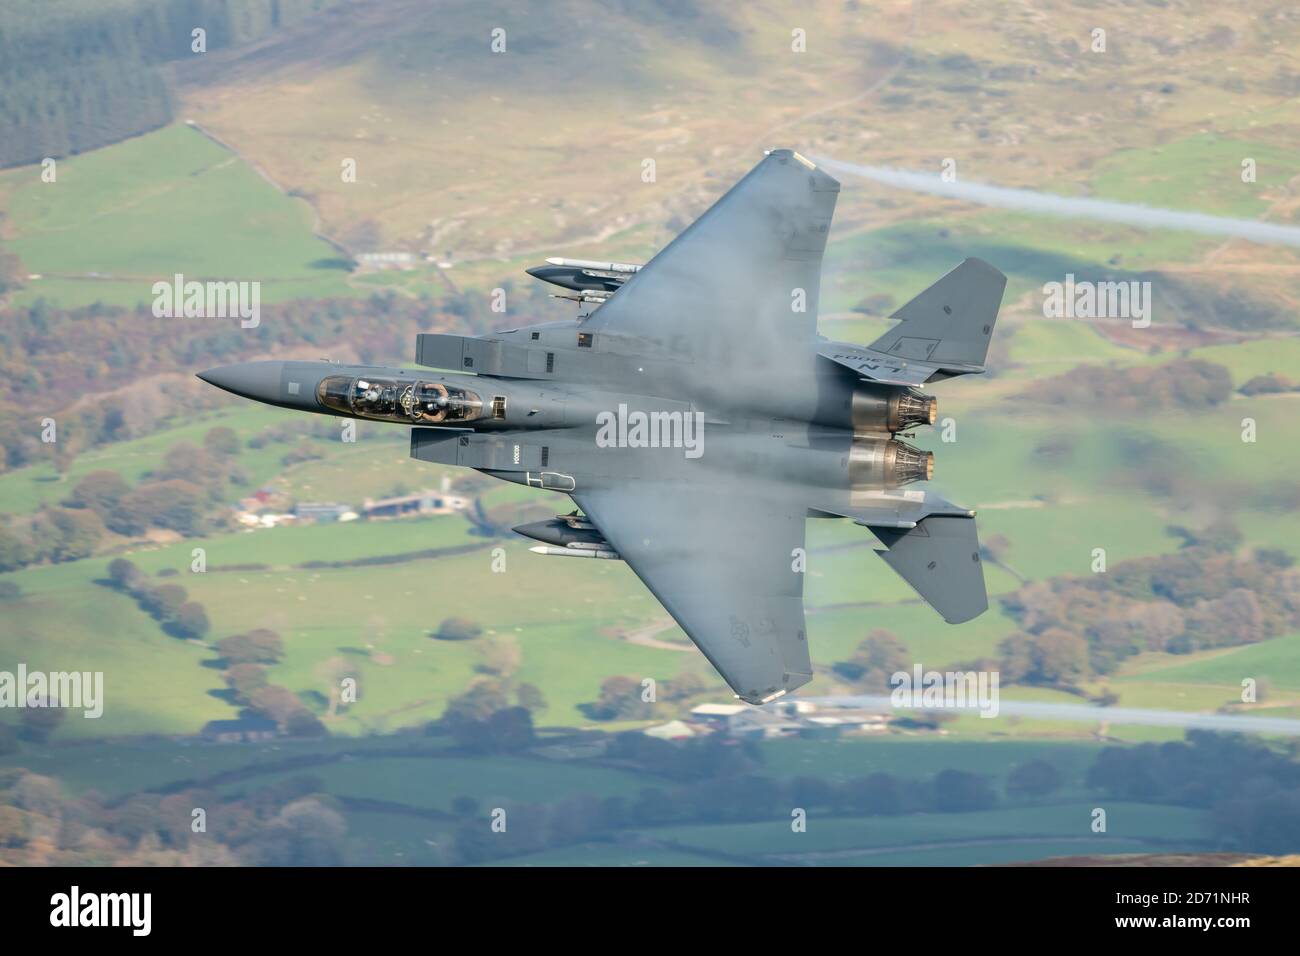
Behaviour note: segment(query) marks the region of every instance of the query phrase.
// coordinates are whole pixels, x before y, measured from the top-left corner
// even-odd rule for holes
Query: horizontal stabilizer
[[[976,512],[947,501],[932,491],[916,489],[890,489],[864,493],[855,493],[853,503],[818,504],[813,510],[822,516],[830,515],[852,519],[856,524],[871,528],[911,529],[923,520],[935,515],[971,518]]]
[[[961,371],[982,371],[1007,280],[1005,275],[983,260],[968,258],[893,314],[900,323],[869,346],[869,350],[901,360]]]
[[[885,384],[905,386],[918,386],[926,383],[940,371],[935,365],[905,361],[855,344],[832,341],[820,343],[817,350],[821,356],[846,368],[869,380]]]
[[[924,519],[910,530],[872,527],[872,531],[889,548],[879,555],[923,597],[949,623],[960,623],[981,615],[988,606],[975,520],[970,518],[935,515]]]

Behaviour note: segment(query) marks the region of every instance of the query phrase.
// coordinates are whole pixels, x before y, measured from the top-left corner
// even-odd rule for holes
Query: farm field
[[[1060,838],[1072,836],[1081,841],[1093,840],[1102,847],[1110,839],[1165,841],[1193,845],[1204,839],[1203,814],[1194,810],[1118,803],[1108,811],[1108,832],[1103,835],[1090,833],[1090,807],[1080,804],[1067,804],[949,814],[912,814],[891,818],[838,818],[822,820],[819,827],[814,815],[805,833],[793,832],[788,822],[758,823],[659,828],[653,833],[659,840],[702,849],[816,859],[818,854],[828,863],[842,854],[848,857],[853,849],[896,847],[919,843],[982,840],[1001,843],[1010,838]]]
[[[0,172],[0,204],[7,212],[4,247],[19,255],[30,273],[40,274],[15,301],[22,305],[43,296],[67,307],[95,302],[128,306],[152,304],[152,284],[180,273],[190,278],[262,282],[263,302],[353,294],[345,282],[347,270],[336,249],[312,235],[312,212],[304,202],[286,197],[248,165],[194,129],[181,124],[59,163],[56,182],[46,183],[30,168]]]
[[[165,790],[188,781],[208,780],[228,799],[304,775],[345,804],[349,845],[356,861],[398,866],[437,863],[460,817],[450,812],[454,799],[470,799],[480,808],[561,801],[575,796],[632,798],[646,786],[666,786],[665,781],[584,762],[501,756],[463,757],[438,738],[407,735],[250,745],[219,745],[170,742],[158,739],[104,749],[88,743],[49,748],[20,762],[37,772],[57,776],[71,793],[90,788],[121,797],[146,787]],[[810,813],[807,833],[792,834],[788,820],[635,828],[618,843],[579,844],[506,858],[507,865],[683,865],[697,863],[792,865],[957,865],[1071,854],[1206,850],[1203,811],[1108,801],[1108,832],[1094,835],[1089,829],[1091,802],[1050,801],[979,811],[887,817],[854,817],[820,811]],[[762,745],[763,772],[778,779],[818,777],[834,782],[878,772],[922,780],[945,768],[987,774],[996,782],[1016,763],[1045,758],[1064,771],[1063,787],[1077,793],[1098,744],[891,738],[835,742],[773,740]],[[0,757],[0,770],[16,761]]]

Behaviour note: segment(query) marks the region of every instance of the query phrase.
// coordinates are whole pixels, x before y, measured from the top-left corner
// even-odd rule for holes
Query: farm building
[[[267,718],[252,716],[248,716],[237,719],[209,721],[201,730],[200,736],[221,743],[236,743],[262,741],[274,738],[279,730],[276,722]]]
[[[294,509],[294,514],[299,520],[326,522],[345,520],[348,515],[356,517],[349,505],[344,504],[325,502],[299,502]]]
[[[368,519],[394,518],[412,515],[445,514],[463,510],[469,506],[469,499],[426,489],[412,494],[375,500],[366,499],[361,508],[361,515]]]

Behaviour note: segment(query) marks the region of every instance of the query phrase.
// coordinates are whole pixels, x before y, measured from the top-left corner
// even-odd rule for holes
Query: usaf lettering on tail
[[[480,337],[434,334],[417,336],[416,363],[434,371],[291,361],[250,363],[207,370],[200,378],[238,395],[286,408],[411,425],[411,453],[416,459],[471,468],[504,480],[569,494],[579,510],[514,530],[541,542],[540,554],[625,560],[743,700],[762,704],[805,684],[812,676],[802,600],[803,576],[789,557],[803,548],[806,518],[847,518],[870,530],[882,545],[881,557],[951,624],[974,618],[988,607],[973,513],[908,484],[933,477],[933,457],[896,436],[936,421],[936,400],[923,388],[957,375],[982,372],[1006,279],[979,259],[967,259],[893,314],[899,323],[869,346],[829,341],[816,333],[821,262],[840,184],[797,152],[773,150],[706,213],[645,265],[554,258],[530,273],[565,290],[581,311],[576,320],[511,328]],[[616,421],[661,423],[649,441]]]

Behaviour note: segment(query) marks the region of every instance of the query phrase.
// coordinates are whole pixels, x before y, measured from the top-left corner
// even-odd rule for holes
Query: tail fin
[[[972,370],[982,370],[1007,280],[1005,275],[979,258],[968,258],[894,313],[892,317],[901,320],[898,325],[871,344],[869,348],[898,358],[941,366],[970,366]]]
[[[933,515],[922,520],[911,530],[898,530],[872,526],[871,531],[889,548],[879,555],[918,592],[922,598],[939,612],[948,623],[961,623],[983,614],[988,605],[975,521],[971,518]]]

